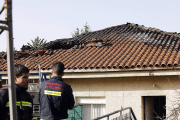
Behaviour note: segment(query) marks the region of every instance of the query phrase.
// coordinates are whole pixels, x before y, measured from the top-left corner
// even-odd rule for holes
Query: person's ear
[[[15,83],[17,84],[18,83],[17,78],[17,76],[15,76]]]

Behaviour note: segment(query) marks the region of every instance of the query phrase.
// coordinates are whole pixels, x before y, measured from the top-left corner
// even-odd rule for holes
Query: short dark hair
[[[29,73],[29,69],[25,66],[20,64],[16,64],[14,68],[14,73],[16,77],[18,77],[22,76],[22,73]]]
[[[58,75],[62,75],[64,71],[64,64],[58,61],[58,62],[53,63],[52,68],[53,72]]]

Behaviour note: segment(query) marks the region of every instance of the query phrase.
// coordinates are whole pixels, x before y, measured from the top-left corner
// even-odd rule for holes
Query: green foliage
[[[31,47],[40,47],[41,45],[45,44],[47,40],[43,39],[45,38],[41,39],[37,36],[34,40],[31,40],[32,44],[31,45],[28,41],[27,44]]]
[[[71,33],[73,38],[74,37],[75,37],[83,33],[91,32],[90,27],[87,22],[86,23],[81,30],[81,32],[80,32],[79,28],[75,28],[77,29],[72,32],[74,33]]]
[[[91,32],[90,27],[86,21],[86,24],[84,25],[84,29],[81,29],[81,33],[84,33]]]
[[[72,37],[78,36],[80,33],[79,28],[75,28],[77,29],[73,32],[75,33],[72,33]]]

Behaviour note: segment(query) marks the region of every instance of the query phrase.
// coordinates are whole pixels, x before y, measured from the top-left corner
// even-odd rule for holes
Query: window
[[[105,114],[105,104],[83,104],[82,113],[82,119],[85,120],[89,120],[94,118],[99,117]]]
[[[105,107],[106,109],[105,104],[105,99],[103,98],[77,98],[77,103],[78,105],[82,105],[83,106],[82,109],[82,120],[89,120],[94,118],[99,117],[103,115],[105,115]]]

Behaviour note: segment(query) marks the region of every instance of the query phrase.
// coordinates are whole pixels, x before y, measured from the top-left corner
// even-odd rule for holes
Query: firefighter
[[[68,109],[72,109],[74,106],[74,97],[72,93],[72,89],[71,86],[63,82],[62,76],[64,75],[64,64],[60,62],[57,62],[52,65],[52,73],[53,77],[49,80],[47,80],[41,83],[39,90],[39,95],[40,109],[41,111],[40,116],[41,120],[68,120],[68,112],[67,114]]]
[[[15,78],[16,92],[16,96],[17,116],[18,120],[32,120],[33,106],[33,101],[30,95],[26,90],[28,89],[29,77],[29,72],[28,68],[22,65],[18,64],[14,67]],[[0,120],[10,120],[9,106],[9,102],[8,87],[6,87],[1,89],[0,90]]]

